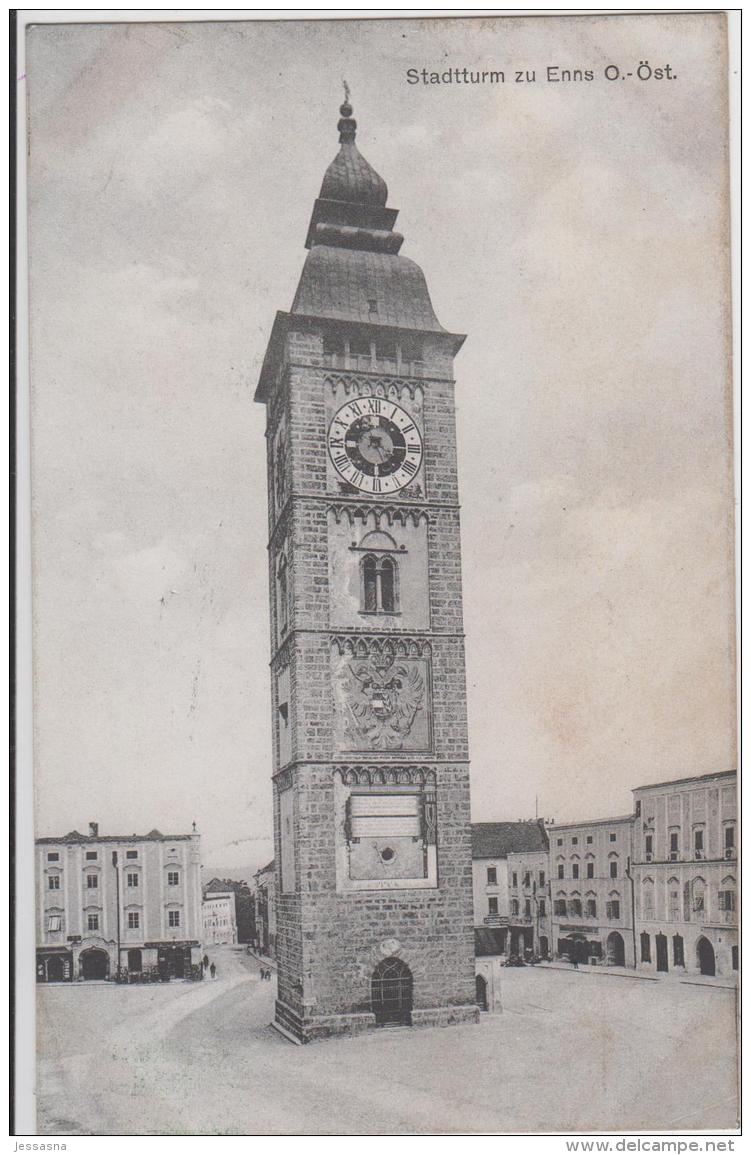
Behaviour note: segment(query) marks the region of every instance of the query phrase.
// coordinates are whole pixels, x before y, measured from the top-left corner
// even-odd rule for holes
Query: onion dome
[[[355,144],[357,124],[353,117],[348,91],[345,86],[345,101],[340,107],[339,131],[340,151],[325,173],[319,196],[314,205],[306,242],[308,248],[320,245],[394,254],[398,252],[404,238],[392,228],[399,212],[386,206],[388,191],[386,183],[360,153]]]
[[[357,123],[352,117],[353,108],[346,99],[340,108],[341,118],[338,122],[339,138],[341,146],[338,155],[329,166],[324,177],[319,198],[383,207],[386,203],[388,194],[387,185],[360,153],[355,143]]]

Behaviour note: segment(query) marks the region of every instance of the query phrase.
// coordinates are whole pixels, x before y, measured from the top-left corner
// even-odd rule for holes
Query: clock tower
[[[398,211],[387,207],[387,185],[356,149],[352,107],[344,101],[339,122],[340,150],[325,174],[307,234],[308,253],[290,312],[277,312],[255,398],[267,406],[273,775],[278,981],[276,1025],[299,1042],[391,1024],[437,1025],[476,1021],[468,755],[454,401],[453,359],[465,338],[445,331],[434,314],[423,272],[399,252],[403,238],[393,230]]]

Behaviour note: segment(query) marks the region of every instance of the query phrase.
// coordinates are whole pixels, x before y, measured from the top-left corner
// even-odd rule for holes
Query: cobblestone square
[[[331,1040],[297,1048],[271,1029],[275,984],[259,981],[258,964],[239,948],[216,948],[217,981],[121,988],[110,984],[62,984],[39,987],[39,1132],[45,1134],[143,1134],[410,1133],[619,1130],[670,1131],[735,1128],[737,1111],[735,1026],[736,993],[725,987],[640,979],[614,974],[531,968],[503,970],[503,1013],[482,1016],[479,1025],[424,1029],[381,1029],[355,1039]]]

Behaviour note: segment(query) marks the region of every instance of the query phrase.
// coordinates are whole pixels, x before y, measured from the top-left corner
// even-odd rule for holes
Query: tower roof
[[[340,151],[327,170],[321,187],[320,198],[325,199],[385,207],[388,194],[387,184],[360,153],[355,143],[357,123],[352,117],[353,108],[346,99],[340,107],[341,118],[338,123],[340,146]]]
[[[290,326],[336,323],[418,332],[445,339],[454,354],[460,347],[465,337],[445,331],[436,317],[423,272],[415,262],[398,254],[404,239],[393,227],[399,211],[386,206],[388,191],[386,184],[355,146],[356,126],[347,90],[338,123],[340,150],[325,172],[319,196],[315,201],[305,243],[308,253],[290,312],[277,313],[254,398],[265,403],[275,380],[275,367],[284,353],[286,332]]]
[[[305,247],[321,245],[393,254],[397,254],[404,238],[393,230],[398,211],[386,208],[388,192],[386,183],[362,155],[355,144],[357,123],[352,116],[352,107],[347,98],[340,108],[341,117],[338,122],[340,149],[324,175],[319,196],[315,202]]]

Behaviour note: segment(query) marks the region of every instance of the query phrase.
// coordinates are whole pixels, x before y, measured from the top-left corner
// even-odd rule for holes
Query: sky
[[[633,786],[735,767],[731,429],[728,359],[726,84],[722,14],[654,16],[35,25],[27,40],[34,655],[34,776],[38,835],[60,834],[98,820],[101,832],[187,831],[196,820],[208,866],[256,867],[272,856],[264,409],[252,399],[275,312],[290,307],[304,259],[307,223],[326,168],[335,155],[342,77],[350,83],[361,151],[387,182],[407,255],[423,268],[440,323],[468,337],[455,363],[473,820],[544,816],[563,821],[629,812]],[[408,84],[407,69],[503,69],[504,85]],[[594,71],[593,81],[549,82],[548,65]],[[627,77],[643,61],[673,69],[673,81]],[[607,82],[602,70],[613,63],[624,76]]]

